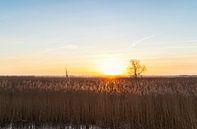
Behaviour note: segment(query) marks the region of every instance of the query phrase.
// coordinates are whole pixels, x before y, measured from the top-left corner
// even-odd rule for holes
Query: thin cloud
[[[187,41],[183,41],[186,43],[197,43],[197,40],[189,40]]]
[[[78,48],[78,45],[74,44],[70,44],[63,47],[67,49],[73,49],[71,50],[76,49]]]
[[[182,46],[175,46],[163,47],[163,49],[171,49],[169,48],[176,49],[180,49],[178,48],[182,49],[191,48],[196,48],[197,46],[197,45],[186,45]]]
[[[75,44],[69,44],[61,47],[51,48],[45,48],[43,51],[43,53],[58,52],[59,51],[70,50],[74,50],[79,48],[79,46]]]

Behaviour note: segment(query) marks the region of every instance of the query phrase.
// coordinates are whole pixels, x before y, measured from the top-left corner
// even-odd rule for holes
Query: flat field
[[[71,128],[91,128],[95,125],[95,128],[126,129],[197,129],[197,77],[166,77],[144,78],[133,79],[129,78],[79,78],[73,77],[69,78],[59,77],[0,77],[0,127],[3,128],[10,126],[20,128],[31,125],[33,129],[45,125],[52,127],[56,127],[63,128],[67,127]]]

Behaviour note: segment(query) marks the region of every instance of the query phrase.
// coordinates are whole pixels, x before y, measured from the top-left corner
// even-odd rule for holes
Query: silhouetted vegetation
[[[130,60],[130,65],[128,70],[131,77],[137,78],[139,76],[144,72],[146,71],[146,69],[145,65],[141,65],[140,62],[140,60],[135,59],[131,59],[133,60]]]
[[[57,125],[61,128],[65,126],[71,125],[75,128],[79,128],[82,124],[84,128],[88,128],[92,125],[98,126],[102,128],[123,129],[197,129],[197,78],[192,77],[162,78],[140,78],[136,80],[135,79],[123,78],[110,79],[104,78],[74,78],[70,77],[69,80],[64,78],[30,77],[0,77],[0,119],[1,127],[7,127],[11,122],[13,126],[24,126],[32,124],[37,127],[45,125],[53,126]]]

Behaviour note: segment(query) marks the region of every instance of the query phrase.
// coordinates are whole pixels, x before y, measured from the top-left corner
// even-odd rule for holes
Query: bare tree
[[[145,65],[141,65],[139,60],[135,59],[131,59],[133,60],[130,60],[129,72],[130,76],[132,76],[136,78],[142,74],[142,73],[146,71],[146,69]]]

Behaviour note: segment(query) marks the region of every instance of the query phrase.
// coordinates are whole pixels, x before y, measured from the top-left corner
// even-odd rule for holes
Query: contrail
[[[145,41],[155,37],[157,35],[150,35],[148,36],[143,38],[132,43],[133,44],[129,47],[135,47],[136,45],[141,43]]]

